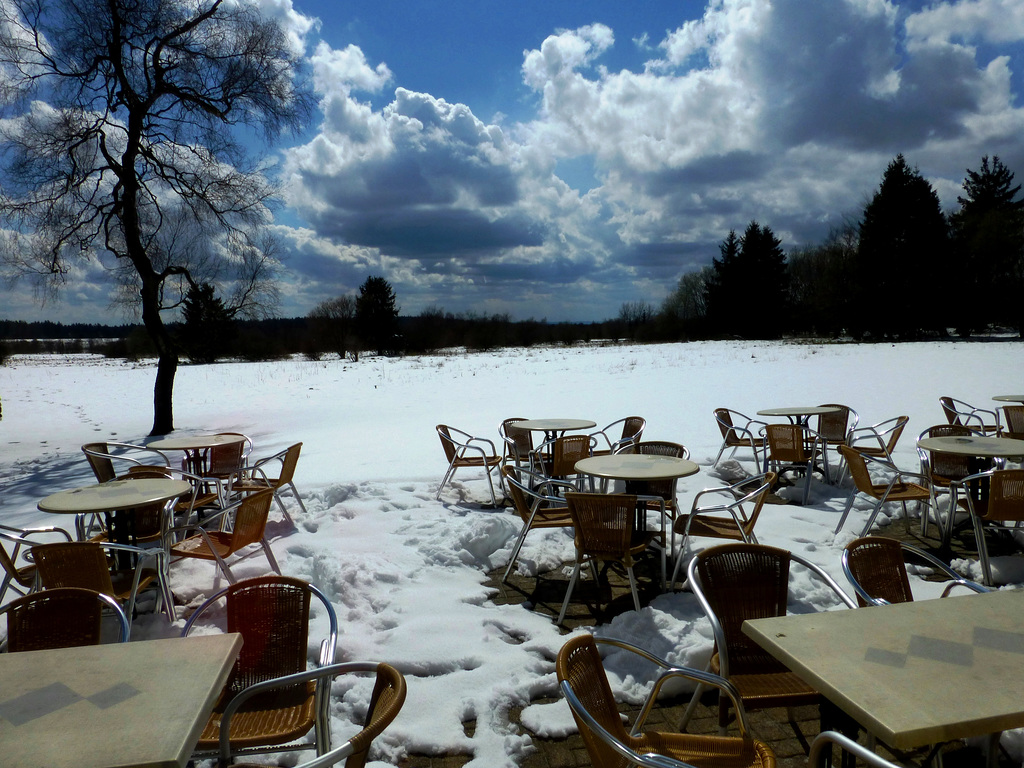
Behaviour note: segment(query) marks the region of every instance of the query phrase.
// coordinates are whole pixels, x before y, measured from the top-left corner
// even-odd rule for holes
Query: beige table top
[[[659,480],[679,478],[696,474],[700,467],[694,462],[687,459],[655,455],[635,454],[611,454],[589,457],[578,461],[575,465],[575,470],[579,473],[607,479],[620,480]]]
[[[205,435],[184,436],[164,438],[148,443],[145,447],[165,451],[194,451],[222,445],[228,445],[243,442],[245,438],[239,434],[211,434]]]
[[[1024,455],[1024,440],[994,437],[970,436],[942,436],[936,437],[923,438],[917,441],[917,445],[924,450],[969,456],[994,458],[1020,456]]]
[[[742,631],[885,743],[899,749],[1024,727],[1024,622],[1024,590],[1006,590],[984,594],[959,596],[908,603],[745,621]]]
[[[1024,404],[1024,394],[1020,395],[1001,395],[993,396],[993,401],[1008,402],[1013,402],[1020,403]]]
[[[590,420],[576,419],[567,419],[552,418],[548,419],[529,419],[515,422],[514,427],[526,429],[533,431],[556,432],[579,430],[592,428],[596,426],[596,422]]]
[[[111,644],[54,650],[0,654],[0,762],[7,768],[116,768],[123,766],[166,768],[185,765],[221,691],[243,642],[238,634],[215,635]]]
[[[185,481],[166,478],[128,478],[58,492],[44,498],[36,504],[41,511],[60,514],[100,513],[133,508],[166,501],[192,492],[192,485]]]
[[[757,415],[771,417],[791,417],[814,416],[837,412],[840,408],[833,406],[799,406],[795,407],[771,408],[757,411]]]

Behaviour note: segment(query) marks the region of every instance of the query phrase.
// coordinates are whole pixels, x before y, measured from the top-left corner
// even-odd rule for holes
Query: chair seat
[[[232,553],[231,547],[232,537],[231,532],[217,531],[206,531],[216,554],[210,548],[201,536],[190,537],[172,546],[170,554],[186,557],[214,560],[219,556],[225,558]]]
[[[702,515],[682,515],[675,519],[674,532],[681,535],[687,533],[687,525],[689,524],[689,535],[696,536],[712,537],[740,541],[745,541],[744,536],[732,518]]]
[[[789,672],[768,674],[732,674],[729,678],[739,692],[744,704],[748,710],[766,708],[800,706],[817,704],[820,700],[820,694],[801,680],[795,673]]]
[[[302,737],[311,730],[315,722],[315,683],[310,682],[303,685],[255,696],[232,717],[230,727],[232,750],[258,746],[284,744]],[[226,691],[215,707],[197,743],[196,750],[216,750],[218,746],[221,716],[230,699]]]
[[[910,482],[899,482],[894,484],[885,501],[927,501],[930,497],[930,493],[929,489],[921,485]],[[888,484],[876,484],[872,486],[874,490],[874,494],[876,498],[881,498],[888,487]]]
[[[753,768],[758,767],[767,768],[776,764],[775,756],[764,743],[745,738],[648,731],[637,737],[630,737],[626,743],[638,753],[644,754],[651,753],[663,755],[703,768]]]

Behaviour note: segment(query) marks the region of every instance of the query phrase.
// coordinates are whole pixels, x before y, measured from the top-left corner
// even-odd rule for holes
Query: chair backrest
[[[269,488],[249,495],[242,500],[236,512],[232,530],[231,543],[229,548],[231,553],[235,552],[251,544],[259,542],[263,538],[271,504],[273,500],[273,490]]]
[[[958,454],[928,451],[928,467],[931,475],[956,480],[961,479],[971,474],[970,457]],[[976,433],[968,427],[957,424],[940,424],[928,428],[918,438],[956,436],[970,436]]]
[[[528,461],[529,454],[534,449],[531,430],[516,427],[516,422],[525,421],[525,417],[513,417],[504,420],[499,431],[506,446],[506,455],[510,455],[518,461]]]
[[[747,498],[751,498],[751,494],[757,494],[752,496],[754,505],[742,526],[744,533],[749,537],[766,502],[777,479],[777,475],[773,472],[767,472],[760,476],[754,477],[747,480],[743,488],[752,487],[755,481],[759,484],[747,494]]]
[[[898,540],[876,536],[857,538],[845,547],[844,565],[848,576],[861,589],[857,590],[857,601],[862,606],[866,606],[870,603],[860,594],[862,590],[874,598],[880,598],[890,603],[912,602],[913,597],[903,555],[903,547]]]
[[[457,442],[451,437],[449,426],[441,424],[436,426],[436,430],[438,434],[446,456],[447,461],[450,463],[455,460],[457,448]]]
[[[583,555],[620,560],[626,558],[629,552],[637,498],[635,494],[568,493],[565,496],[570,516],[573,521],[576,545]]]
[[[382,663],[377,665],[375,684],[368,706],[362,730],[350,739],[354,751],[345,764],[346,768],[363,768],[372,742],[397,716],[405,701],[407,688],[404,676],[395,667]]]
[[[667,441],[644,441],[634,445],[632,449],[635,454],[664,456],[676,458],[688,458],[689,454],[685,446],[678,443]],[[668,502],[675,498],[677,481],[673,479],[636,482],[631,482],[629,488],[642,495],[660,496]]]
[[[568,517],[564,503],[554,507],[548,505],[560,503],[551,496],[545,496],[530,487],[530,482],[539,483],[549,480],[528,470],[511,465],[503,465],[500,470],[505,479],[515,512],[525,523],[529,523],[532,517],[534,526],[549,527],[563,526],[567,527],[572,524]]]
[[[1024,521],[1024,469],[1005,469],[992,471],[990,477],[987,503],[983,519],[1003,521]]]
[[[88,443],[82,446],[82,450],[86,457],[99,483],[108,482],[114,479],[116,475],[111,458],[109,458],[109,446],[104,442],[99,442],[95,443]]]
[[[559,682],[567,682],[587,713],[596,720],[599,725],[620,743],[628,739],[605,672],[598,649],[592,635],[582,634],[568,640],[561,648],[556,659],[556,674]],[[623,759],[613,748],[596,735],[573,709],[573,715],[594,768],[616,768],[623,764]]]
[[[848,406],[834,403],[826,403],[820,405],[834,407],[840,410],[818,415],[817,431],[822,438],[830,443],[845,442],[851,427],[857,424],[857,416]],[[854,423],[851,426],[851,415]]]
[[[777,461],[799,463],[807,462],[810,458],[810,453],[806,441],[808,433],[805,427],[799,424],[769,424],[765,429],[771,457]]]
[[[14,583],[25,589],[32,588],[35,577],[33,570],[27,568],[23,570],[17,566],[16,559],[21,548],[26,542],[22,542],[18,536],[12,533],[8,534],[0,530],[0,565],[5,573],[0,590],[0,598],[2,598],[9,584]],[[7,552],[9,543],[11,547],[11,552]]]
[[[1003,416],[1002,419],[1004,427],[1003,436],[1019,439],[1024,439],[1024,405],[1008,405],[1002,407]]]
[[[909,421],[909,416],[902,415],[896,418],[894,426],[889,431],[885,448],[890,457],[893,453],[905,427]]]
[[[278,485],[281,486],[286,485],[292,482],[303,443],[299,442],[290,446],[287,450],[282,460],[282,465],[280,473]]]
[[[100,644],[102,635],[102,612],[104,608],[115,612],[120,624],[120,643],[128,640],[128,620],[117,602],[108,596],[87,589],[67,587],[40,591],[21,597],[4,607],[3,611],[7,616],[7,647],[9,652],[53,649]]]
[[[99,543],[78,541],[41,544],[33,546],[32,553],[43,588],[48,589],[63,587],[78,587],[116,597],[105,552]]]
[[[863,455],[853,448],[844,445],[838,447],[841,454],[845,459],[852,478],[857,489],[861,492],[877,497],[875,490],[874,484],[869,472],[866,461]]]
[[[514,466],[504,465],[500,469],[505,479],[509,494],[513,502],[513,508],[524,522],[528,522],[532,514],[533,502],[527,498],[528,489],[521,481],[520,475]]]
[[[556,477],[563,477],[576,474],[575,466],[576,462],[590,456],[590,437],[586,435],[567,435],[555,439],[552,455],[552,475]]]
[[[233,472],[243,464],[243,456],[249,438],[242,434],[230,432],[223,435],[242,436],[243,441],[214,445],[210,447],[207,459],[207,471],[210,477],[220,477],[225,476]]]
[[[715,418],[723,438],[727,443],[733,439],[737,439],[733,429],[734,425],[732,417],[732,411],[726,408],[716,408],[714,411]]]
[[[748,672],[782,671],[786,668],[740,630],[744,620],[787,615],[787,607],[790,554],[787,550],[762,545],[738,543],[714,546],[695,555],[694,568],[699,581],[696,586],[721,624],[725,640],[729,675]]]
[[[945,416],[949,424],[954,425],[961,425],[960,415],[954,403],[954,399],[949,396],[940,396],[939,401]]]

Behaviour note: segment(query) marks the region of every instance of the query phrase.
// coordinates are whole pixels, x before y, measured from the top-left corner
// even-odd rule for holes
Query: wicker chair
[[[563,623],[575,584],[579,577],[584,561],[591,561],[595,583],[599,580],[597,562],[618,562],[625,568],[629,581],[635,610],[641,610],[633,566],[635,558],[656,542],[660,543],[662,585],[665,580],[665,530],[663,505],[660,531],[636,530],[638,501],[664,505],[662,499],[653,497],[640,497],[630,494],[567,493],[565,497],[574,528],[574,539],[576,555],[574,568],[557,621],[559,625]]]
[[[15,652],[54,649],[100,644],[102,635],[102,609],[110,610],[117,619],[119,628],[119,642],[128,642],[130,633],[130,624],[119,604],[107,595],[82,588],[56,588],[33,593],[19,598],[0,609],[0,615],[6,614],[7,622],[6,651]]]
[[[925,484],[929,479],[920,474],[903,472],[884,460],[871,457],[847,446],[840,446],[840,451],[855,483],[834,533],[838,534],[851,510],[858,492],[871,497],[876,503],[869,516],[860,535],[867,536],[879,512],[885,503],[900,502],[903,508],[903,513],[909,531],[909,516],[907,510],[907,502],[912,501],[925,505],[922,516],[922,522],[927,518],[927,507],[932,501],[931,491]],[[868,468],[868,460],[875,466],[883,468],[889,476],[886,482],[875,483]],[[917,478],[921,483],[913,482],[910,478]]]
[[[930,493],[930,508],[938,515],[938,495],[945,493],[950,494],[950,503],[943,534],[944,542],[948,542],[953,530],[958,501],[953,494],[954,487],[951,483],[962,480],[976,471],[972,467],[972,459],[964,455],[923,450],[919,446],[917,450],[921,467],[921,473],[928,481]],[[918,440],[931,437],[960,436],[972,436],[980,433],[966,426],[951,424],[940,424],[928,428],[919,435]],[[927,535],[929,524],[929,516],[922,516],[922,533]],[[937,524],[941,525],[943,521],[937,520]]]
[[[947,421],[951,425],[960,425],[968,427],[982,434],[997,434],[999,430],[999,423],[997,415],[994,411],[975,407],[963,401],[947,396],[941,396],[939,400]],[[986,417],[991,417],[990,421],[986,421]]]
[[[816,467],[816,463],[819,457],[823,457],[824,451],[821,440],[816,432],[803,424],[770,424],[765,427],[767,447],[766,470],[771,469],[780,478],[785,471],[795,471],[804,474],[805,478],[802,499],[803,504],[807,503],[812,474]],[[822,471],[827,481],[827,469]]]
[[[730,486],[704,489],[694,496],[690,513],[676,517],[673,526],[673,533],[683,536],[683,544],[674,566],[671,583],[675,584],[691,537],[708,537],[758,544],[754,528],[775,481],[775,473],[768,472],[739,482]],[[701,499],[709,494],[716,494],[723,498],[716,503],[701,503]],[[753,505],[748,514],[744,505]]]
[[[534,448],[531,431],[517,427],[516,422],[525,421],[527,417],[513,417],[503,420],[499,428],[499,434],[503,443],[503,463],[512,463],[516,466],[530,468],[530,454]]]
[[[817,417],[817,432],[821,440],[821,448],[825,461],[825,471],[827,480],[832,483],[828,449],[835,449],[837,456],[837,465],[840,471],[837,481],[842,478],[845,471],[842,455],[838,450],[840,446],[850,445],[851,431],[857,427],[859,420],[858,413],[848,406],[835,403],[826,403],[821,405],[840,409],[833,412],[821,414]]]
[[[361,768],[365,765],[371,744],[397,716],[405,701],[407,690],[405,678],[393,667],[384,663],[362,662],[348,662],[334,664],[263,683],[256,684],[237,696],[227,708],[222,719],[221,740],[230,742],[230,721],[235,712],[250,696],[286,685],[292,685],[318,679],[322,685],[329,686],[329,681],[343,675],[370,673],[375,675],[375,682],[361,730],[336,747],[331,747],[328,740],[326,751],[313,760],[299,764],[294,768],[324,768],[345,761],[346,768]],[[255,765],[250,766],[234,763],[235,768],[263,768]]]
[[[305,672],[309,655],[310,600],[315,596],[324,608],[329,624],[329,635],[321,642],[316,667],[319,671],[333,663],[336,649],[338,626],[335,611],[326,597],[318,588],[298,579],[281,576],[267,576],[240,581],[212,595],[190,616],[181,633],[182,638],[189,635],[198,620],[223,601],[226,632],[239,632],[244,643],[223,691],[201,734],[193,754],[194,759],[219,756],[224,765],[235,755],[316,748],[320,755],[329,750],[329,684],[319,676],[281,689],[246,698],[232,713],[230,737],[226,746],[221,739],[221,725],[228,706],[250,686]],[[312,742],[302,739],[312,728],[315,734]]]
[[[594,768],[617,768],[624,765],[636,765],[653,768],[667,768],[679,766],[754,767],[769,768],[777,763],[770,746],[751,738],[745,714],[734,689],[727,681],[705,672],[675,667],[637,647],[626,643],[581,634],[568,640],[559,651],[556,662],[556,672],[561,690],[569,705]],[[740,733],[738,737],[699,735],[643,730],[644,724],[664,683],[681,678],[716,687],[734,702]],[[661,671],[645,704],[629,732],[624,728],[596,643],[606,644],[637,655],[659,667]]]
[[[676,479],[662,480],[630,481],[625,482],[625,492],[645,496],[655,496],[663,499],[665,512],[671,520],[675,520],[677,513],[677,483]],[[687,448],[679,443],[664,441],[643,441],[625,449],[625,451],[643,455],[665,456],[683,459],[690,459],[690,454]]]
[[[1024,469],[996,469],[966,477],[958,484],[967,486],[974,482],[988,483],[987,493],[982,500],[969,492],[963,493],[974,530],[983,576],[983,583],[991,586],[993,582],[986,536],[986,532],[994,530],[1016,531],[1024,520]]]
[[[697,554],[688,565],[688,582],[710,621],[715,640],[715,647],[707,669],[725,678],[735,687],[746,710],[796,706],[819,703],[819,694],[742,632],[741,627],[745,619],[784,616],[787,612],[789,572],[791,562],[799,563],[828,588],[849,608],[858,606],[824,570],[796,554],[782,549],[757,544],[733,543],[711,547]],[[680,731],[686,728],[705,686],[699,685],[679,725]],[[727,697],[719,696],[719,724],[722,734],[728,722],[730,702]]]
[[[213,445],[207,450],[204,475],[208,477],[212,477],[226,480],[236,473],[245,463],[247,457],[252,449],[252,440],[244,434],[235,432],[218,433],[217,434],[241,437],[242,441]]]
[[[230,530],[210,530],[200,525],[190,525],[173,528],[167,533],[174,537],[190,532],[195,533],[170,546],[170,555],[181,558],[195,558],[214,561],[229,583],[234,584],[236,580],[227,562],[227,558],[254,544],[259,544],[274,572],[280,574],[280,568],[266,538],[265,531],[270,507],[274,494],[273,489],[266,488],[249,495],[232,505],[206,518],[203,525],[209,525],[219,518],[231,521]],[[235,558],[235,564],[258,550]]]
[[[1002,414],[1000,436],[1015,439],[1024,439],[1024,405],[1008,405],[1001,408],[1003,415]]]
[[[456,471],[461,468],[477,468],[485,470],[493,506],[498,506],[490,473],[502,464],[502,457],[497,454],[493,441],[486,438],[476,437],[455,428],[442,424],[435,427],[442,444],[449,466],[439,486],[435,498],[439,500],[443,488],[453,477]]]
[[[714,412],[716,422],[723,437],[723,441],[712,467],[717,467],[720,459],[727,448],[731,448],[730,457],[734,456],[737,450],[742,447],[748,448],[752,451],[755,465],[760,467],[761,463],[758,454],[758,449],[765,450],[765,441],[762,435],[763,428],[767,426],[765,422],[754,420],[739,412],[725,408],[716,408]],[[759,431],[755,435],[754,427]]]
[[[170,622],[175,621],[173,597],[166,579],[166,552],[160,547],[143,548],[110,542],[76,542],[41,543],[32,547],[32,555],[36,563],[39,579],[43,589],[63,587],[79,587],[108,595],[123,604],[126,615],[133,618],[138,594],[152,584],[157,587],[158,601]],[[117,555],[126,555],[137,561],[134,567],[126,569],[113,564]]]
[[[3,579],[0,583],[0,604],[9,588],[19,595],[26,595],[36,589],[36,565],[24,559],[23,548],[27,549],[44,541],[34,539],[52,534],[61,536],[64,541],[72,541],[71,535],[63,529],[56,527],[50,527],[23,529],[0,524],[0,565],[3,569]]]
[[[98,481],[102,483],[110,481],[134,467],[169,466],[169,459],[163,452],[144,446],[115,442],[96,442],[86,444],[81,447]],[[115,461],[127,464],[123,472],[118,472],[113,465]]]
[[[282,496],[286,493],[291,493],[304,515],[308,513],[293,480],[303,443],[298,442],[275,454],[259,459],[250,465],[241,467],[228,482],[228,494],[256,492],[268,487],[273,489],[275,501],[288,523],[294,527],[294,522],[283,503]],[[276,477],[268,474],[268,469],[276,465],[280,464]]]
[[[873,536],[858,538],[846,545],[841,556],[841,562],[844,573],[853,587],[860,607],[895,603],[910,602],[914,600],[905,561],[905,553],[925,563],[926,567],[936,569],[952,580],[940,596],[945,597],[957,586],[962,586],[977,592],[988,592],[987,588],[965,579],[936,557],[918,548],[895,539]]]
[[[583,478],[577,474],[575,466],[578,461],[591,456],[591,438],[587,435],[563,435],[538,446],[531,454],[531,468],[534,473],[565,482],[572,482],[569,478],[575,478],[575,485],[579,490]]]
[[[646,426],[646,419],[636,416],[631,416],[613,422],[602,429],[589,435],[591,439],[591,455],[606,455],[616,453],[640,441],[643,432]],[[614,437],[616,427],[621,426],[618,436]]]
[[[543,477],[511,465],[504,465],[501,469],[515,511],[523,521],[522,529],[513,548],[507,568],[502,578],[502,583],[507,580],[522,548],[525,538],[530,530],[548,528],[567,528],[573,525],[565,500],[557,495],[555,489],[560,487],[563,492],[576,490],[571,484]]]
[[[850,430],[848,445],[863,454],[884,460],[894,465],[893,454],[904,429],[909,421],[909,417],[902,415],[875,424]],[[842,484],[848,467],[844,464],[837,484]]]

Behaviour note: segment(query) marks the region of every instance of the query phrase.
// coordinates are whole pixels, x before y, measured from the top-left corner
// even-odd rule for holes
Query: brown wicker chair
[[[706,537],[753,543],[758,543],[754,530],[758,518],[775,482],[775,473],[768,472],[739,482],[730,486],[704,489],[694,496],[690,513],[676,517],[673,526],[673,533],[683,536],[683,543],[675,562],[671,583],[675,584],[691,537]],[[717,494],[722,497],[717,503],[701,503],[701,499],[708,494]],[[748,514],[743,505],[753,505]]]
[[[227,562],[227,558],[254,544],[259,544],[274,572],[280,574],[280,568],[266,538],[265,531],[270,507],[274,494],[273,489],[264,489],[249,495],[232,505],[206,518],[203,525],[209,525],[219,518],[231,520],[230,530],[207,530],[204,526],[192,525],[173,528],[168,533],[173,537],[192,531],[194,534],[177,542],[170,547],[170,555],[182,558],[195,558],[214,561],[229,583],[235,583],[236,579]],[[235,564],[256,551],[235,558]],[[233,518],[227,517],[233,513]]]
[[[134,467],[169,466],[169,459],[162,451],[134,444],[113,442],[96,442],[84,444],[81,448],[97,479],[101,483],[110,481]],[[114,465],[114,461],[127,463],[122,472],[118,472]]]
[[[76,542],[41,543],[32,547],[32,555],[36,563],[39,579],[43,589],[63,587],[78,587],[108,595],[123,604],[126,615],[133,618],[138,594],[151,585],[157,586],[158,603],[172,623],[175,619],[173,598],[166,580],[166,552],[159,547],[144,548],[109,542]],[[113,561],[118,554],[137,560],[136,566],[128,569],[117,567]]]
[[[1024,405],[1008,405],[1001,408],[1003,415],[1002,414],[1000,436],[1015,439],[1024,439]]]
[[[523,527],[513,548],[502,582],[506,581],[518,557],[526,536],[530,530],[548,528],[567,528],[573,525],[565,500],[557,495],[555,489],[561,486],[563,492],[576,490],[571,484],[536,475],[528,470],[506,464],[501,469],[515,511],[523,521]]]
[[[770,746],[751,738],[745,714],[733,687],[722,678],[700,671],[673,667],[638,647],[622,642],[595,638],[587,633],[569,639],[559,651],[556,662],[556,672],[562,692],[569,705],[594,768],[620,768],[625,765],[662,768],[690,766],[724,768],[758,767],[770,768],[777,763]],[[740,733],[738,737],[700,735],[643,730],[644,723],[664,683],[679,677],[716,687],[734,702]],[[645,704],[629,732],[624,728],[597,646],[598,642],[639,655],[662,669]],[[653,755],[668,759],[653,760]]]
[[[665,512],[671,520],[675,520],[677,513],[677,480],[672,478],[667,480],[627,481],[625,485],[625,492],[645,496],[655,496],[663,499]],[[690,459],[690,454],[687,448],[679,443],[667,441],[643,441],[625,449],[624,452],[630,452],[642,455],[666,456],[675,458]]]
[[[313,760],[299,764],[294,768],[320,768],[335,765],[345,759],[345,768],[361,768],[365,765],[371,744],[397,716],[405,701],[407,690],[405,678],[393,667],[384,663],[360,662],[347,662],[334,664],[294,675],[278,680],[254,685],[235,698],[225,712],[222,722],[222,739],[230,740],[230,721],[235,709],[252,695],[284,685],[291,685],[317,678],[324,686],[329,685],[329,681],[341,675],[354,675],[360,673],[375,673],[375,682],[361,730],[336,747],[330,747],[330,741],[326,742],[329,749]],[[249,766],[233,763],[236,768],[262,768],[255,765]]]
[[[998,417],[994,411],[975,407],[963,401],[947,396],[943,396],[938,399],[949,424],[966,426],[978,433],[985,434],[997,434],[999,429]],[[991,417],[987,422],[986,417]]]
[[[250,493],[269,487],[274,490],[274,499],[288,523],[294,526],[294,522],[288,512],[282,500],[283,493],[290,492],[305,515],[307,511],[293,480],[303,443],[299,442],[273,455],[262,458],[250,465],[242,467],[229,482],[228,495],[239,492]],[[267,474],[268,467],[273,467],[275,462],[280,464],[276,477]]]
[[[577,474],[575,466],[578,461],[590,456],[591,441],[589,435],[563,435],[538,446],[531,455],[531,470],[537,474],[543,474],[549,478],[569,482],[574,478],[576,487],[580,488],[582,478]]]
[[[493,506],[498,506],[490,473],[503,463],[502,457],[497,454],[493,441],[486,438],[476,437],[455,428],[442,424],[435,427],[442,444],[449,466],[439,486],[435,498],[439,500],[443,488],[453,477],[456,471],[461,468],[477,468],[485,470]]]
[[[987,493],[983,501],[970,492],[963,493],[973,526],[985,585],[992,585],[993,581],[986,537],[985,532],[995,530],[1019,530],[1018,526],[1024,522],[1024,469],[997,469],[969,476],[958,484],[966,486],[973,482],[988,483]]]
[[[23,550],[44,542],[41,537],[51,534],[58,535],[66,542],[72,541],[71,535],[63,529],[54,527],[23,529],[0,524],[0,565],[3,569],[3,579],[0,583],[0,604],[9,588],[19,595],[25,595],[35,590],[36,582],[36,565],[25,560]]]
[[[891,464],[895,464],[893,456],[898,442],[909,420],[908,416],[903,415],[868,426],[855,428],[850,431],[848,445],[863,454],[886,461]],[[837,484],[842,484],[847,470],[845,463]]]
[[[917,450],[921,467],[921,473],[928,481],[930,493],[930,509],[938,515],[938,495],[945,493],[951,494],[950,505],[943,531],[943,538],[946,543],[953,530],[956,513],[960,500],[953,498],[951,483],[962,480],[977,471],[988,467],[973,467],[971,458],[964,455],[923,450],[919,446]],[[931,437],[962,436],[972,436],[980,433],[966,426],[953,424],[939,424],[928,428],[919,435],[918,440]],[[929,516],[922,516],[922,533],[927,535],[929,526]],[[936,519],[937,524],[942,525],[942,521]]]
[[[689,584],[711,622],[715,645],[708,667],[710,671],[725,678],[734,685],[746,710],[796,706],[820,703],[819,694],[742,632],[741,627],[745,619],[784,616],[787,612],[790,562],[797,562],[835,593],[836,597],[849,608],[858,606],[824,570],[796,554],[782,549],[757,544],[733,543],[711,547],[697,554],[688,565]],[[698,686],[679,725],[680,731],[685,728],[703,692],[703,686]],[[730,700],[719,696],[719,726],[723,733],[729,719]]]
[[[246,458],[252,450],[252,440],[244,434],[235,432],[226,432],[217,434],[241,437],[242,441],[215,445],[211,446],[207,452],[204,476],[222,479],[228,479],[237,472],[245,463]]]
[[[938,570],[952,580],[940,596],[946,597],[955,586],[964,586],[976,592],[987,592],[987,588],[965,579],[936,557],[918,548],[895,539],[875,536],[859,537],[845,546],[840,560],[844,572],[853,587],[860,607],[914,601],[905,561],[905,554],[923,562],[927,568]]]
[[[821,440],[821,448],[825,461],[825,471],[827,480],[832,483],[828,449],[836,449],[837,465],[840,471],[839,478],[843,476],[844,467],[842,455],[838,451],[839,446],[850,445],[851,432],[858,424],[859,416],[853,409],[846,405],[834,403],[826,403],[821,405],[840,409],[833,412],[821,414],[817,417],[817,432]]]
[[[767,447],[766,470],[772,469],[779,479],[785,471],[795,471],[804,474],[805,478],[802,499],[803,504],[807,503],[812,474],[817,467],[816,463],[819,457],[823,457],[824,450],[820,438],[816,432],[803,424],[770,424],[765,427]],[[827,470],[822,470],[827,480]]]
[[[910,523],[906,504],[910,501],[915,501],[924,506],[921,517],[923,522],[927,517],[928,507],[932,500],[931,490],[924,483],[928,483],[928,478],[921,474],[903,472],[884,460],[871,457],[847,446],[840,446],[840,451],[854,481],[854,485],[835,531],[838,534],[852,508],[858,492],[871,497],[876,503],[865,524],[860,535],[867,536],[879,512],[885,503],[901,502],[908,531]],[[869,460],[874,466],[883,468],[888,476],[886,482],[876,483],[870,473],[868,466]],[[916,478],[920,483],[914,482],[909,478]]]
[[[328,599],[318,588],[298,579],[281,576],[266,576],[240,581],[212,595],[190,616],[181,633],[182,637],[188,636],[196,624],[214,605],[224,604],[224,631],[241,633],[243,645],[222,694],[200,736],[192,757],[196,759],[220,755],[223,765],[234,755],[266,751],[286,751],[316,748],[319,754],[329,749],[328,682],[317,679],[308,680],[248,698],[232,715],[230,738],[227,746],[221,742],[221,724],[225,711],[235,698],[251,685],[272,681],[306,671],[309,654],[309,626],[311,597],[315,596],[322,603],[329,621],[329,635],[320,644],[317,668],[322,668],[334,662],[338,628],[336,614]],[[312,728],[314,732],[314,741],[301,740]]]
[[[574,539],[576,554],[575,565],[557,621],[563,623],[575,584],[579,577],[584,561],[591,561],[595,583],[599,580],[597,562],[618,562],[625,568],[629,581],[635,610],[641,610],[633,567],[634,559],[654,543],[659,543],[661,558],[661,581],[665,582],[665,539],[664,510],[662,505],[661,531],[635,530],[639,501],[663,505],[663,499],[630,494],[567,493],[565,497],[574,528]]]
[[[516,422],[525,421],[527,417],[512,417],[503,420],[499,428],[499,435],[503,442],[503,463],[512,463],[518,466],[529,468],[530,464],[530,455],[534,448],[531,430],[523,429],[516,426]]]
[[[6,651],[16,652],[53,649],[100,644],[102,635],[102,612],[105,607],[116,616],[119,627],[119,642],[128,642],[130,633],[130,625],[124,612],[116,601],[107,595],[89,590],[69,587],[45,590],[20,597],[0,609],[0,615],[6,614],[7,622]]]
[[[591,439],[591,455],[606,455],[616,453],[640,441],[643,432],[646,426],[646,419],[636,416],[631,416],[613,422],[602,429],[589,435]],[[616,437],[615,428],[621,425],[621,429]]]
[[[739,412],[725,408],[716,408],[714,412],[717,425],[723,437],[723,441],[712,467],[716,467],[726,449],[731,448],[730,457],[734,456],[737,450],[742,447],[748,448],[752,451],[755,465],[761,466],[758,450],[764,451],[766,447],[764,438],[762,434],[763,428],[767,426],[765,422],[754,420]]]

